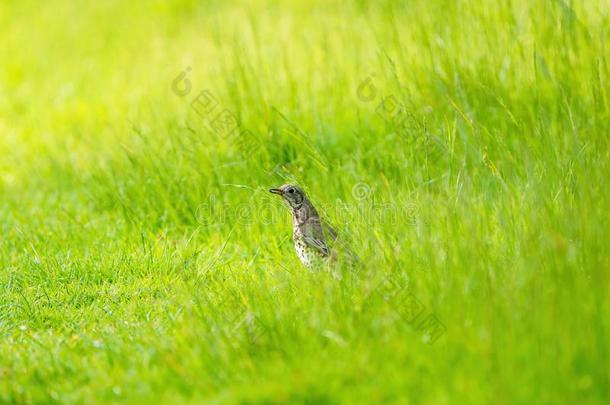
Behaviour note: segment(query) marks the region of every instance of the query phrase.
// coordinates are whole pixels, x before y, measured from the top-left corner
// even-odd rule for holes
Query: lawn
[[[106,1],[90,2],[19,0],[0,3],[0,403],[319,403],[540,404],[610,402],[610,24],[608,0],[551,0],[271,1]],[[339,234],[334,250],[358,252],[359,264],[341,259],[310,271],[301,264],[292,245],[290,211],[268,189],[286,183],[299,184]]]

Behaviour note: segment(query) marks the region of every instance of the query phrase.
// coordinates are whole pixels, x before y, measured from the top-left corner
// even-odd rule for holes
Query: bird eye
[[[291,187],[288,191],[288,193],[292,194],[293,193],[296,191],[292,188]]]

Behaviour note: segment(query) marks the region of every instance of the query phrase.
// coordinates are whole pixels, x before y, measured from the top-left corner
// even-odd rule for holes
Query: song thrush
[[[294,244],[298,257],[305,266],[310,267],[317,263],[322,259],[331,256],[331,251],[327,242],[331,239],[336,239],[336,232],[329,226],[322,222],[318,213],[301,188],[294,185],[287,184],[277,188],[273,188],[269,190],[272,193],[280,195],[290,208],[292,212],[293,226],[293,238]]]

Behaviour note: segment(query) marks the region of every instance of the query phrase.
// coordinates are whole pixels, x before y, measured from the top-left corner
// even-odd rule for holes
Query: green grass
[[[608,253],[610,146],[610,5],[604,0],[351,1],[225,2],[165,1],[37,2],[27,0],[0,4],[0,286],[0,403],[206,402],[235,403],[607,403],[610,399],[610,266]],[[301,184],[364,262],[356,270],[340,263],[331,271],[307,272],[292,249],[289,213],[267,189],[288,182]],[[205,89],[252,134],[228,138],[210,128],[212,120],[195,113],[191,102]],[[172,90],[174,80],[189,67],[190,92],[182,97]],[[382,100],[399,102],[404,108],[401,120],[379,110]],[[433,314],[445,329],[425,328],[420,321]]]

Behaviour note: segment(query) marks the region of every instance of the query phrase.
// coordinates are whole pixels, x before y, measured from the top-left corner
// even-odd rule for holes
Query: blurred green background
[[[42,2],[25,0],[0,2],[0,403],[74,403],[167,401],[237,403],[607,403],[610,398],[610,323],[608,230],[610,4],[606,0],[310,1],[156,1]],[[299,183],[363,260],[357,271],[339,263],[333,271],[308,272],[292,249],[289,212],[266,189],[288,182]],[[217,103],[212,113],[201,114],[202,93]],[[228,136],[213,118],[226,109],[225,128],[240,127]],[[410,303],[426,312],[413,321]],[[422,318],[439,321],[431,330]]]

